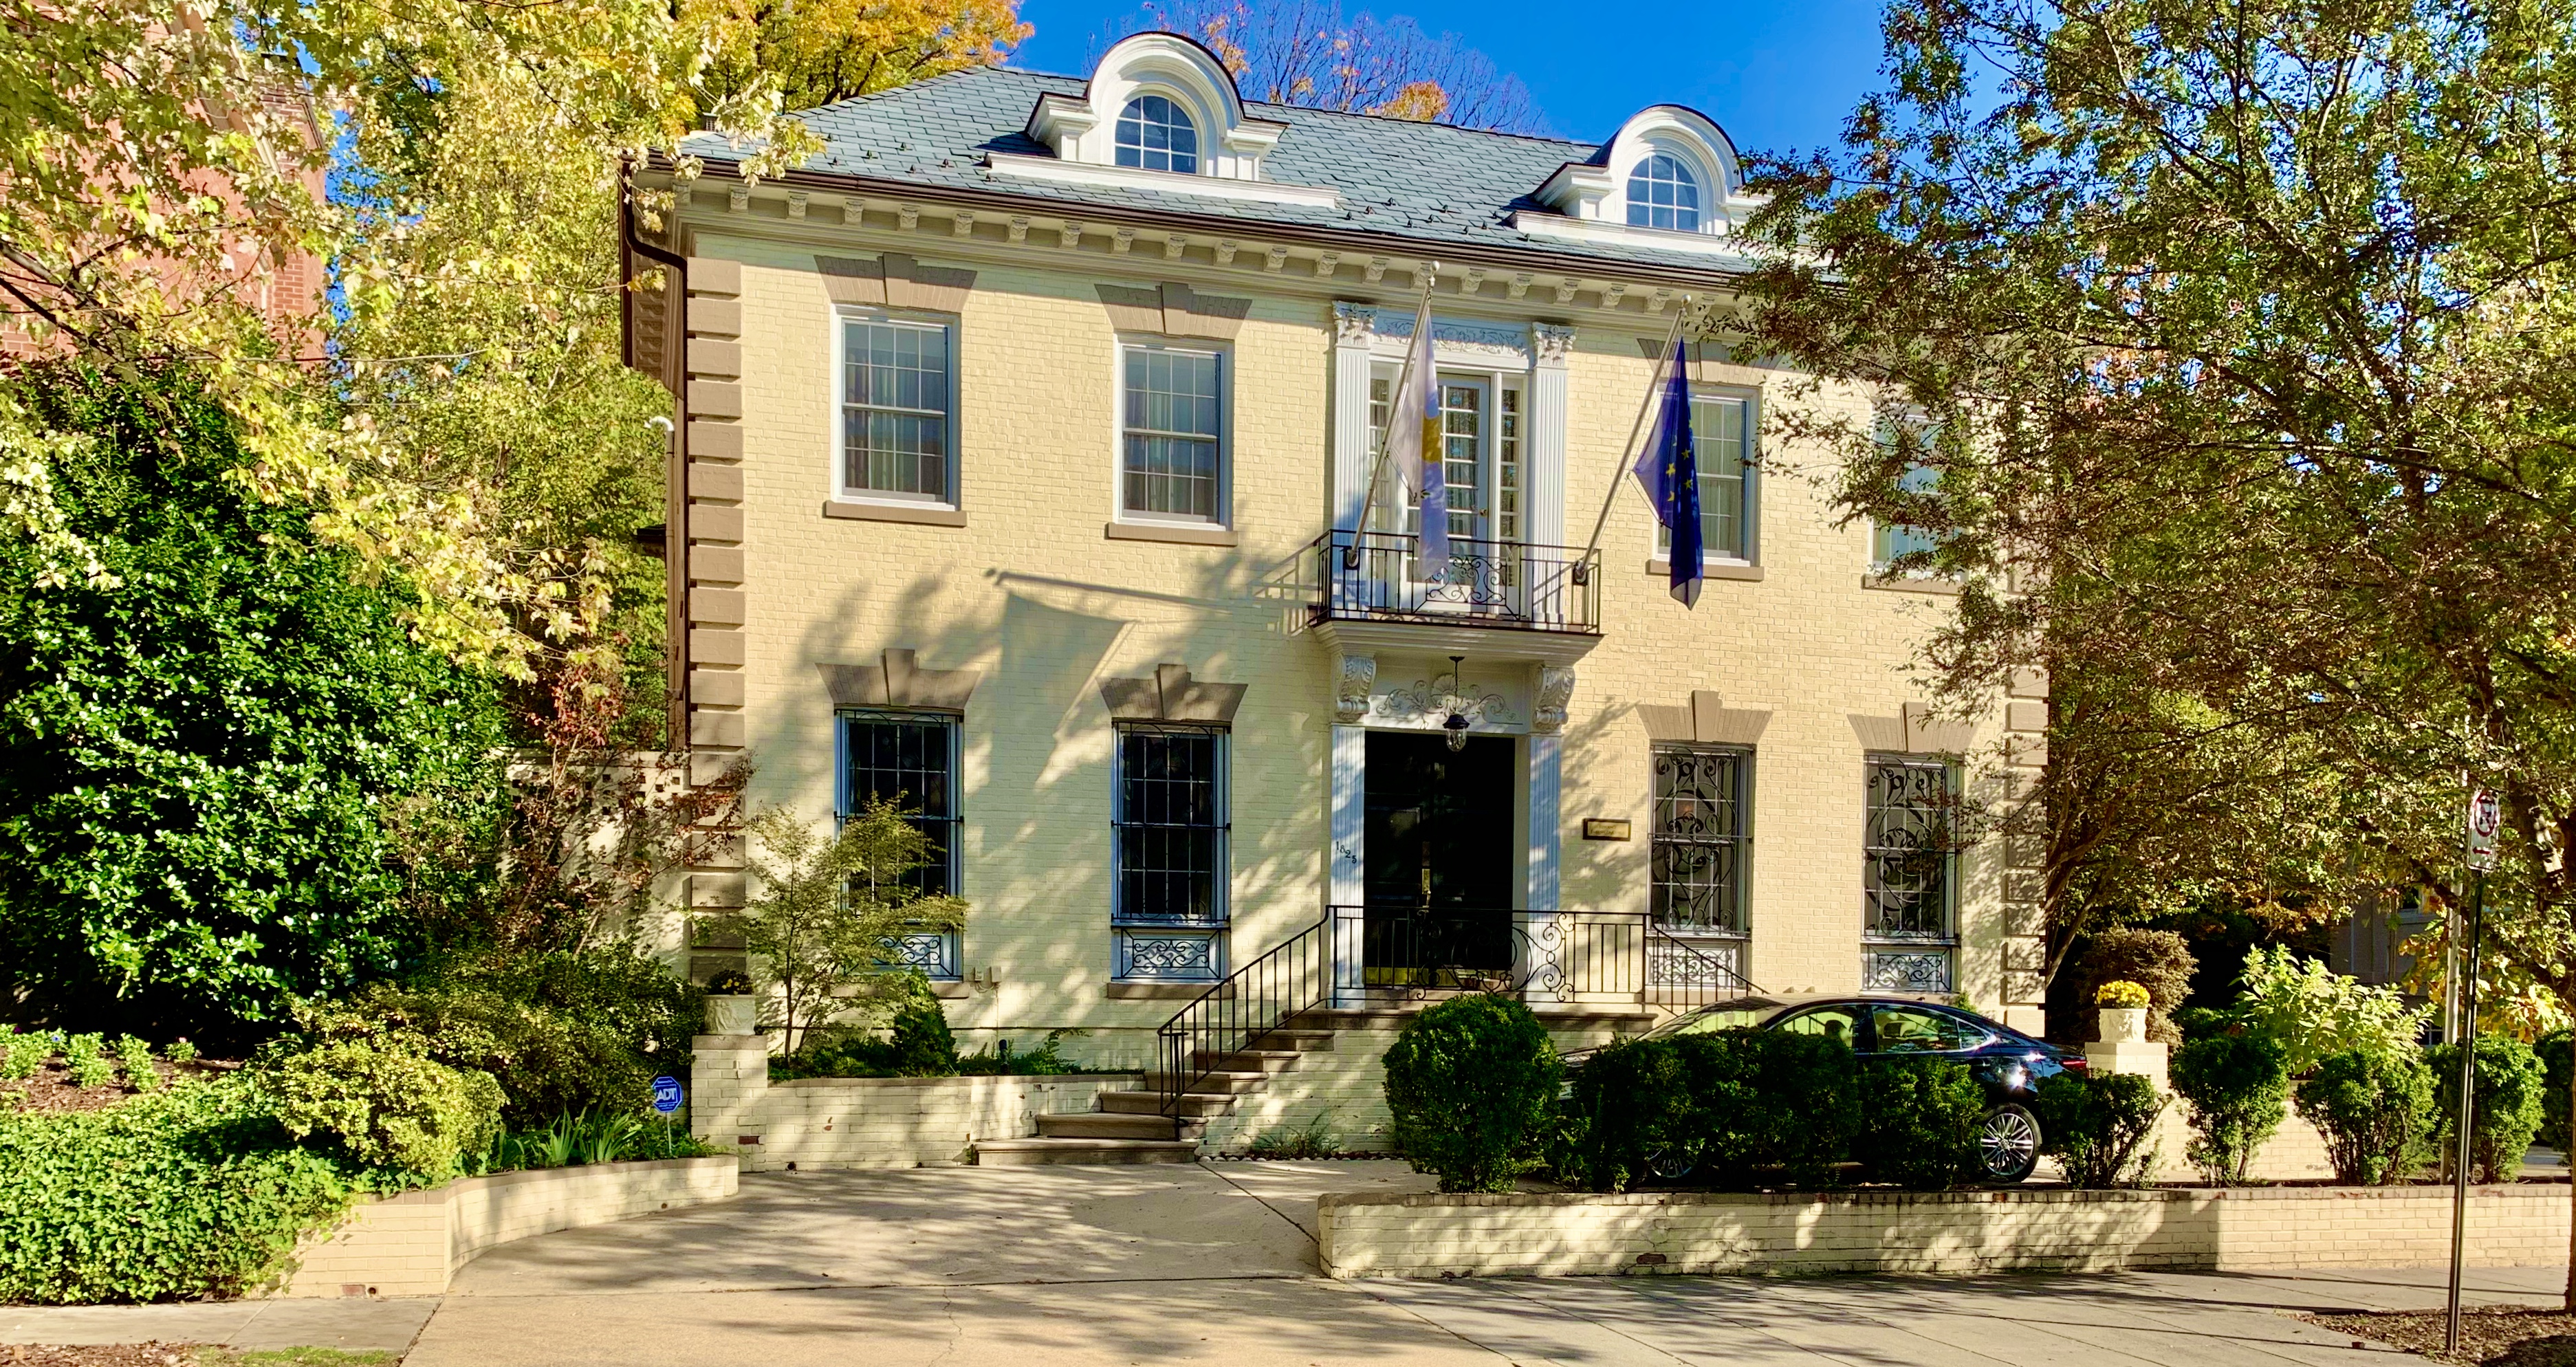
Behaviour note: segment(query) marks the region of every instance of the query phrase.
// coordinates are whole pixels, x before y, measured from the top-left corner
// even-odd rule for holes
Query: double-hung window
[[[1223,976],[1229,881],[1227,733],[1219,728],[1151,723],[1121,723],[1116,731],[1113,926],[1116,977],[1142,980],[1213,981]]]
[[[1753,400],[1748,396],[1705,393],[1692,396],[1693,451],[1698,471],[1703,553],[1710,560],[1749,562],[1755,560],[1757,527]],[[1657,523],[1657,553],[1670,554],[1670,528]]]
[[[952,331],[947,323],[877,315],[844,315],[839,329],[841,436],[838,494],[843,498],[953,504],[956,500]]]
[[[1954,919],[1957,871],[1957,796],[1954,770],[1945,760],[1877,754],[1866,762],[1864,879],[1863,984],[1865,989],[1941,993],[1953,990]]]
[[[1653,946],[1664,953],[1649,958],[1655,984],[1690,982],[1741,982],[1744,974],[1743,951],[1749,924],[1747,901],[1752,753],[1740,748],[1661,744],[1653,749],[1653,798],[1650,855],[1650,912],[1663,934]]]
[[[958,718],[954,714],[898,711],[854,711],[841,714],[842,775],[838,802],[844,819],[880,802],[892,803],[925,838],[929,859],[903,877],[904,884],[921,895],[958,895],[961,887]],[[956,933],[935,931],[903,937],[899,945],[906,960],[932,978],[953,979],[959,975],[959,947]]]
[[[1120,515],[1139,519],[1221,523],[1225,520],[1224,355],[1218,351],[1151,342],[1128,342],[1121,345],[1122,381]]]

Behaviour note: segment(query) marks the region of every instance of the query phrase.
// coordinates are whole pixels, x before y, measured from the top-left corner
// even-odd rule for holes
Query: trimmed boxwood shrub
[[[1856,1058],[1848,1044],[1821,1036],[1783,1031],[1729,1030],[1679,1040],[1705,1138],[1703,1150],[1711,1181],[1743,1186],[1760,1176],[1812,1188],[1833,1184],[1862,1124]]]
[[[2430,1071],[2415,1051],[2378,1051],[2353,1049],[2328,1055],[2294,1090],[2298,1112],[2321,1130],[2339,1181],[2351,1185],[2385,1185],[2410,1177],[2425,1165],[2433,1123],[2434,1088]]]
[[[1945,1190],[1981,1175],[1978,1135],[1986,1107],[1984,1092],[1965,1066],[1950,1060],[1925,1057],[1875,1058],[1860,1069],[1860,1126],[1853,1152],[1871,1179],[1922,1190]]]
[[[1697,1162],[1701,1139],[1700,1114],[1676,1040],[1634,1038],[1600,1048],[1575,1069],[1561,1111],[1561,1128],[1552,1161],[1559,1181],[1585,1190],[1618,1192],[1655,1175],[1675,1173]]]
[[[2477,1038],[2471,1142],[2471,1164],[2474,1181],[2509,1182],[2518,1178],[2523,1158],[2542,1122],[2544,1069],[2532,1047],[2504,1035]],[[2455,1156],[2461,1050],[2458,1045],[2442,1045],[2424,1051],[2435,1082],[2436,1153],[2446,1167]]]
[[[1528,1150],[1546,1131],[1558,1097],[1563,1068],[1548,1034],[1522,1002],[1497,995],[1477,994],[1453,998],[1413,1017],[1386,1054],[1384,1093],[1393,1118],[1392,1137],[1417,1171],[1437,1174],[1442,1192],[1510,1191]]]
[[[2285,1047],[2267,1035],[2217,1034],[2191,1040],[2173,1055],[2170,1081],[2183,1100],[2194,1135],[2184,1154],[2214,1186],[2243,1185],[2250,1162],[2286,1116],[2288,1088]]]
[[[2035,1112],[2043,1140],[2043,1151],[2058,1158],[2071,1187],[2093,1189],[2130,1185],[2142,1179],[2143,1158],[2139,1151],[2166,1103],[2150,1079],[2140,1075],[2067,1072],[2046,1078],[2037,1089]]]
[[[414,1053],[366,1041],[343,1041],[283,1057],[261,1068],[256,1080],[288,1134],[334,1151],[353,1167],[379,1176],[374,1185],[432,1184],[462,1172],[468,1160],[484,1154],[501,1135],[502,1091],[488,1074],[450,1068]]]
[[[274,1277],[304,1232],[332,1223],[348,1206],[351,1189],[328,1158],[296,1146],[243,1083],[180,1078],[168,1090],[100,1111],[61,1113],[0,1111],[0,1302],[78,1303],[238,1296]]]

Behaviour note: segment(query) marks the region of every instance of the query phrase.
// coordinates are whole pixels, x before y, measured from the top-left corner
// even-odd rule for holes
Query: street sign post
[[[2446,1352],[2457,1354],[2461,1324],[2461,1286],[2464,1261],[2466,1196],[2472,1155],[2477,989],[2481,969],[2482,929],[2486,874],[2495,867],[2502,822],[2501,802],[2493,790],[2481,787],[2471,792],[2465,825],[2466,861],[2472,876],[2466,966],[2452,994],[2458,1002],[2459,1027],[2455,1041],[2460,1047],[2459,1111],[2455,1122],[2453,1235],[2446,1330]]]

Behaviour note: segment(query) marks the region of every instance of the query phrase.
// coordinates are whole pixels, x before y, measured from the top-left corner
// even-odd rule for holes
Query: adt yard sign
[[[2467,820],[2467,863],[2473,870],[2490,871],[2496,866],[2498,839],[2501,827],[2501,803],[2493,790],[2480,788],[2473,793],[2469,804]]]
[[[652,1080],[652,1104],[655,1111],[666,1116],[676,1113],[683,1104],[683,1090],[677,1079],[667,1076],[660,1076]]]

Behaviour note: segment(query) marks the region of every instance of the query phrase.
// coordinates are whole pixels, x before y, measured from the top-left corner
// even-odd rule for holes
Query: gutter
[[[689,539],[686,483],[689,421],[686,396],[687,300],[687,261],[682,255],[640,238],[634,209],[631,174],[635,168],[630,162],[620,183],[621,285],[633,281],[637,256],[665,269],[666,338],[663,374],[657,378],[672,396],[671,432],[666,446],[664,550],[666,573],[666,751],[686,751],[689,745],[686,690],[689,666],[687,620]],[[622,359],[631,369],[634,365],[633,293],[630,288],[628,305],[622,312]]]

